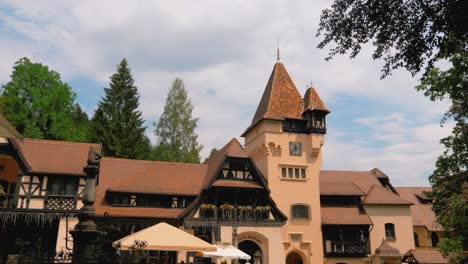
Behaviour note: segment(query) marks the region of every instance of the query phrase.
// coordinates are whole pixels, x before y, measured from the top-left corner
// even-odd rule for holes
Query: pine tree
[[[148,157],[150,150],[150,143],[148,137],[145,136],[145,128],[143,125],[142,113],[138,110],[139,104],[139,95],[129,68],[126,59],[123,59],[117,67],[117,72],[110,77],[110,87],[105,89],[105,95],[99,103],[91,123],[91,136],[94,142],[99,142],[103,144],[103,151],[104,155],[114,157],[136,159],[144,159]]]
[[[193,105],[187,94],[182,80],[177,78],[173,82],[165,103],[164,111],[156,126],[155,133],[158,138],[158,145],[156,146],[154,159],[162,160],[195,163],[200,163],[200,152],[203,146],[199,145],[197,141],[198,135],[194,132],[197,126],[198,118],[192,118]]]

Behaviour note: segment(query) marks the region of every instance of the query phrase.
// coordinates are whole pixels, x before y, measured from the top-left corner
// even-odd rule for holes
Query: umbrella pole
[[[237,248],[238,244],[238,239],[237,226],[235,223],[232,228],[233,228],[232,237],[232,245]],[[238,264],[238,260],[236,259],[232,259],[231,262],[233,264]]]

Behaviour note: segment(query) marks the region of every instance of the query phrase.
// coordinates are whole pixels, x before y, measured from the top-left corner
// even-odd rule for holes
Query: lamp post
[[[83,206],[78,214],[79,222],[70,233],[73,238],[73,263],[97,263],[97,261],[92,261],[94,254],[94,250],[97,239],[100,232],[97,229],[95,222],[95,209],[93,205],[95,201],[96,182],[99,175],[99,168],[101,156],[96,150],[94,146],[91,146],[88,153],[87,167],[82,168],[86,175],[86,184],[82,196]]]
[[[232,246],[236,247],[237,249],[238,245],[238,237],[237,228],[237,224],[233,224],[232,229],[233,227],[232,238]],[[238,260],[236,259],[234,259],[230,262],[233,264],[238,264]]]

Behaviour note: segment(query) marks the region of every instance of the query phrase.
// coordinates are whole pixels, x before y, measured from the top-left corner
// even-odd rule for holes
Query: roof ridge
[[[124,158],[108,157],[103,157],[103,159],[114,160],[116,160],[128,162],[132,162],[147,163],[151,165],[157,164],[178,165],[198,166],[204,166],[204,164],[202,163],[198,163],[178,162],[167,161],[153,160],[148,160],[128,159]]]
[[[270,101],[273,93],[273,88],[275,81],[276,77],[277,65],[282,64],[281,62],[276,62],[273,69],[271,83],[271,88],[269,92],[268,101]],[[266,113],[268,112],[270,108],[270,104],[269,103],[267,104]],[[267,82],[267,86],[268,88],[268,84]]]
[[[39,139],[27,138],[23,138],[23,140],[18,140],[21,141],[25,141],[43,143],[55,144],[70,145],[102,145],[102,143],[83,142],[68,141],[56,140]]]
[[[363,170],[319,170],[322,172],[363,172],[370,173],[369,171]]]

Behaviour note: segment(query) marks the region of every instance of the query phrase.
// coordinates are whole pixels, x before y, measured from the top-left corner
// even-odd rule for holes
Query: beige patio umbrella
[[[16,138],[21,139],[22,137],[16,130],[7,120],[1,113],[0,116],[0,137],[12,138]]]
[[[139,231],[116,241],[112,244],[114,248],[119,248],[125,250],[133,250],[137,249],[144,250],[176,251],[216,251],[216,247],[184,231],[165,223],[160,223]]]

